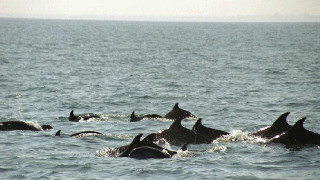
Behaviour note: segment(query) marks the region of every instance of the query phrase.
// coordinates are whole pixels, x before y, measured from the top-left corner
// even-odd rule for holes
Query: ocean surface
[[[289,111],[288,124],[293,124],[299,119],[306,116],[305,128],[320,134],[320,23],[199,23],[159,22],[130,22],[62,20],[8,19],[0,18],[0,121],[16,120],[23,121],[30,121],[36,124],[50,124],[54,129],[47,131],[0,131],[0,179],[90,179],[94,180],[107,179],[238,179],[242,180],[257,179],[320,179],[320,147],[306,147],[299,149],[286,149],[283,145],[266,144],[266,140],[248,135],[248,133],[270,125],[282,113]],[[178,101],[181,108],[189,111],[201,118],[205,126],[226,131],[232,133],[228,137],[219,139],[211,144],[197,145],[189,145],[187,152],[180,153],[171,159],[155,159],[141,160],[113,157],[108,154],[108,150],[130,143],[135,135],[142,133],[146,135],[169,127],[173,121],[162,119],[151,119],[133,123],[128,121],[132,111],[139,115],[154,113],[165,115]],[[69,122],[68,118],[71,110],[78,114],[94,113],[102,116],[87,122]],[[86,130],[100,131],[104,135],[75,138],[66,135]],[[197,119],[187,119],[182,122],[183,126],[191,129]],[[57,130],[62,130],[62,137],[53,136]],[[167,144],[167,148],[179,150],[179,146],[171,146]]]

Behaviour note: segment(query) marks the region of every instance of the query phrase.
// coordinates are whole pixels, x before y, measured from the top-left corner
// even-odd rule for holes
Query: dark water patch
[[[9,167],[10,168],[6,167],[0,167],[0,172],[4,173],[8,171],[13,171],[16,169],[12,168]]]

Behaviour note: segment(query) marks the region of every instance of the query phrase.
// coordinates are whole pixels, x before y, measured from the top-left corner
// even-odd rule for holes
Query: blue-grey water
[[[100,21],[56,20],[4,19],[0,20],[0,121],[14,120],[29,121],[39,124],[51,124],[54,129],[47,131],[0,131],[0,179],[242,179],[318,179],[320,175],[320,147],[307,147],[297,150],[290,150],[281,145],[265,144],[265,140],[248,136],[248,133],[269,125],[282,113],[289,111],[288,124],[293,124],[300,118],[306,116],[305,128],[320,134],[320,23],[189,23],[167,22],[122,22]],[[207,145],[188,145],[189,152],[183,153],[171,159],[159,160],[155,159],[143,160],[110,157],[105,153],[109,149],[130,143],[133,137],[139,133],[146,135],[169,127],[172,121],[152,119],[134,123],[128,122],[131,112],[141,115],[149,113],[166,114],[177,101],[182,109],[188,110],[199,117],[203,117],[203,125],[232,133],[229,137]],[[72,109],[76,114],[91,113],[100,114],[102,118],[86,122],[70,122],[67,117]],[[75,138],[64,136],[55,138],[54,133],[61,128],[63,135],[86,130],[93,130],[101,132],[102,136]],[[183,126],[191,129],[196,120],[190,119],[182,122]],[[181,147],[167,145],[168,148],[177,150]]]

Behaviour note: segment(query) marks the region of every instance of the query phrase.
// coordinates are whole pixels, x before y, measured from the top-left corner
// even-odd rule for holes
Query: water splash
[[[226,146],[215,146],[217,147],[213,147],[205,151],[208,152],[226,152],[227,148]]]
[[[171,147],[170,143],[168,143],[164,138],[160,138],[155,141],[154,142],[154,143],[159,145],[167,149],[171,149]]]
[[[106,147],[108,148],[104,148],[100,150],[96,151],[95,156],[100,157],[118,157],[119,155],[119,153],[117,149],[115,148],[110,148]]]
[[[167,122],[172,121],[170,122],[174,121],[172,119],[162,118],[154,118],[146,117],[141,120],[148,120],[161,121]]]
[[[194,157],[194,153],[191,151],[186,150],[184,151],[180,149],[180,150],[177,151],[177,154],[173,155],[172,158],[183,158],[190,157]]]
[[[123,119],[127,117],[127,115],[113,114],[104,114],[100,115],[97,116],[99,116],[98,118],[96,117],[90,118],[86,120],[80,119],[79,122],[87,122],[102,121],[123,121]],[[94,115],[96,114],[91,114]],[[88,115],[90,115],[89,113]]]
[[[213,143],[214,144],[221,143],[238,142],[238,141],[245,142],[256,143],[265,144],[267,141],[267,139],[262,138],[259,136],[255,136],[248,132],[244,132],[240,130],[237,130],[233,131],[228,135],[221,136],[221,137],[214,140]]]
[[[83,137],[95,136],[98,136],[102,134],[92,133],[82,133],[80,134],[72,137],[80,138]]]
[[[90,122],[101,121],[101,119],[99,118],[90,118],[86,120],[82,120],[84,119],[82,118],[78,121],[81,122]]]
[[[39,131],[43,130],[41,126],[35,121],[36,122],[30,121],[22,121],[24,122],[29,126],[31,126],[39,130]]]

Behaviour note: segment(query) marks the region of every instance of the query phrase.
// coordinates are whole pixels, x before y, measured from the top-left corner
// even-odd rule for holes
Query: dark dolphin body
[[[183,119],[192,117],[190,118],[194,118],[197,117],[190,112],[179,108],[179,103],[176,103],[171,111],[166,114],[167,115],[163,116],[163,118],[172,119]]]
[[[80,122],[78,121],[83,120],[85,121],[91,118],[100,118],[100,117],[99,115],[95,115],[89,114],[81,116],[75,116],[74,113],[73,109],[70,113],[69,117],[69,121]]]
[[[136,122],[141,120],[145,118],[161,118],[163,117],[157,114],[149,114],[139,117],[136,116],[134,112],[135,111],[133,111],[130,117],[130,122]]]
[[[50,125],[46,125],[36,126],[37,125],[31,122],[19,121],[6,121],[4,122],[0,122],[0,131],[4,131],[19,130],[24,130],[39,131],[52,129],[52,127]]]
[[[182,119],[176,119],[168,129],[164,130],[161,132],[157,133],[157,138],[163,138],[169,143],[172,145],[194,144],[198,144],[211,143],[211,140],[206,138],[200,134],[197,133],[193,131],[182,126],[181,123]]]
[[[156,158],[157,159],[169,158],[173,157],[168,154],[163,152],[158,149],[146,146],[142,146],[142,147],[135,148],[130,152],[131,153],[127,156],[131,158],[142,159]]]
[[[69,135],[71,137],[79,137],[88,136],[89,134],[92,135],[102,135],[102,133],[94,131],[83,131],[81,132],[80,132]],[[55,135],[56,136],[60,136],[61,134],[61,130],[58,130]]]
[[[116,148],[117,154],[121,154],[117,157],[129,157],[130,153],[135,149],[141,147],[146,147],[156,149],[161,152],[164,150],[171,156],[172,156],[177,153],[176,151],[172,151],[161,147],[153,143],[154,137],[153,133],[151,136],[149,136],[145,137],[142,141],[140,140],[143,134],[142,133],[138,135],[137,135],[129,145],[122,146],[118,148]],[[140,149],[139,151],[141,151]]]
[[[200,134],[205,137],[211,141],[224,135],[228,135],[229,133],[227,132],[215,129],[206,127],[202,125],[202,118],[199,118],[193,127],[192,130],[197,133]]]
[[[291,112],[286,112],[279,116],[277,120],[270,126],[266,128],[261,129],[257,131],[254,133],[252,134],[255,135],[260,136],[264,138],[272,138],[277,135],[279,135],[291,128],[292,126],[287,123],[287,117],[290,113]]]
[[[284,144],[287,148],[296,147],[300,147],[304,145],[320,145],[320,134],[316,133],[310,131],[305,129],[303,126],[303,124],[306,119],[306,117],[303,117],[294,124],[289,130],[282,134],[270,140],[271,143],[279,143]]]

